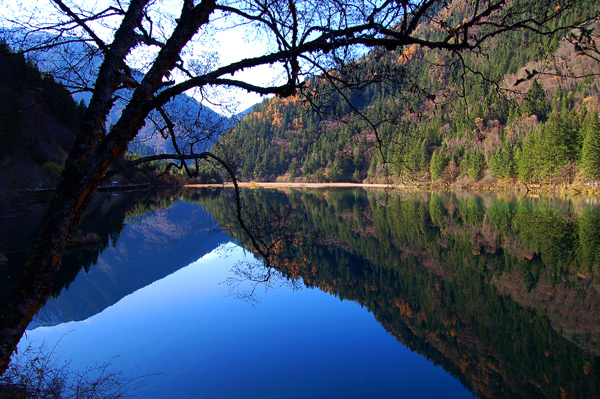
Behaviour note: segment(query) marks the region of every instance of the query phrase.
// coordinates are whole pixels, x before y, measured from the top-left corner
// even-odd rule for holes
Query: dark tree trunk
[[[214,11],[214,0],[204,0],[196,6],[186,0],[179,22],[172,35],[157,56],[151,68],[137,87],[118,121],[108,134],[104,135],[104,123],[113,103],[113,95],[123,79],[125,57],[137,43],[136,28],[140,23],[147,0],[132,0],[112,43],[105,51],[103,64],[100,68],[93,95],[73,148],[66,162],[64,172],[40,230],[22,277],[3,305],[0,317],[0,375],[8,368],[10,358],[29,323],[50,294],[54,276],[59,268],[65,245],[70,235],[79,228],[80,220],[98,186],[102,182],[109,167],[124,154],[129,143],[143,126],[145,119],[152,110],[162,104],[154,100],[154,95],[161,86],[163,79],[175,65],[183,48],[203,24],[207,23],[209,15]]]

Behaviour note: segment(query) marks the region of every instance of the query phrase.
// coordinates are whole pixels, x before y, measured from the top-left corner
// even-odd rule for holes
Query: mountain
[[[192,148],[194,152],[199,153],[210,149],[224,131],[230,128],[230,119],[205,106],[193,97],[183,93],[173,99],[162,108],[169,117],[177,137],[177,145],[182,152],[189,153]],[[146,125],[141,129],[136,137],[130,144],[128,150],[131,153],[142,155],[151,155],[163,153],[176,153],[171,137],[167,135],[166,123],[158,111],[153,111],[147,119]],[[106,124],[108,128],[117,121],[126,105],[128,99],[132,92],[126,91],[122,99],[117,100],[107,119]],[[139,81],[144,77],[139,72],[133,71],[132,75]]]
[[[37,67],[20,55],[14,55],[6,45],[0,45],[0,156],[3,171],[0,175],[0,189],[11,190],[25,187],[48,186],[56,182],[59,176],[65,159],[74,141],[75,135],[85,110],[84,106],[74,101],[67,90],[59,84],[50,76],[39,71]]]
[[[241,119],[242,119],[247,115],[251,113],[252,113],[254,108],[257,104],[255,104],[233,116],[235,117],[232,118],[238,120]]]
[[[528,31],[513,31],[490,40],[481,52],[463,53],[459,58],[451,53],[411,46],[390,51],[377,48],[347,67],[351,74],[348,78],[358,89],[343,87],[334,90],[318,76],[306,81],[305,96],[267,99],[258,105],[237,124],[234,132],[222,141],[237,157],[238,168],[244,180],[271,181],[435,182],[469,184],[479,181],[488,181],[552,185],[582,183],[600,178],[600,137],[598,119],[600,88],[600,64],[595,57],[586,56],[577,40],[588,40],[587,29],[541,35]],[[597,1],[580,1],[575,11],[560,22],[568,23],[583,20],[598,11]],[[432,21],[459,21],[465,1],[455,1],[447,8],[436,10],[438,14],[429,16]],[[424,38],[435,34],[432,23],[424,22],[419,29]],[[346,76],[343,71],[334,71],[335,79]],[[592,47],[598,40],[592,35],[588,44]],[[359,84],[367,81],[375,82],[368,86]]]
[[[89,103],[96,76],[102,62],[101,53],[92,51],[86,43],[68,37],[54,38],[48,34],[36,32],[27,32],[27,38],[23,40],[24,32],[4,29],[0,33],[0,38],[16,45],[45,47],[45,43],[52,43],[50,49],[27,52],[28,60],[47,76],[52,76],[54,80],[74,92],[73,97],[76,102],[83,104]],[[175,98],[162,108],[168,114],[178,136],[178,145],[182,150],[194,147],[194,151],[201,152],[209,149],[223,131],[230,127],[230,119],[208,108],[190,95],[185,93]],[[146,125],[141,129],[129,148],[129,152],[141,155],[152,155],[166,152],[171,153],[175,152],[171,138],[166,135],[166,123],[158,112],[154,111],[147,119]],[[106,120],[107,131],[118,120],[132,93],[132,88],[120,88],[115,96],[115,101]],[[130,74],[138,83],[143,77],[143,73],[133,69]],[[197,136],[207,136],[206,140],[197,140]]]

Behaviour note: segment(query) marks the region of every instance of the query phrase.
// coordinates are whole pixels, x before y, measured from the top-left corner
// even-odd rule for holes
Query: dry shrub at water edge
[[[20,353],[14,355],[11,364],[7,370],[0,378],[0,399],[39,399],[43,398],[60,399],[115,399],[136,397],[134,392],[142,386],[144,377],[130,378],[124,377],[122,372],[113,370],[111,366],[112,360],[107,362],[89,367],[82,371],[74,371],[70,369],[70,363],[60,359],[55,353],[56,345],[50,350],[45,342],[39,346],[29,345]]]

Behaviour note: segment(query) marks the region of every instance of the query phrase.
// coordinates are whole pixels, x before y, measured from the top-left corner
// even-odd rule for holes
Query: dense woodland
[[[584,185],[600,178],[600,63],[598,57],[585,55],[573,42],[583,39],[580,31],[560,31],[553,35],[539,35],[523,30],[497,37],[479,52],[456,54],[419,49],[416,45],[391,51],[386,49],[374,50],[343,70],[309,78],[300,94],[286,98],[270,98],[255,106],[213,150],[234,164],[241,180],[252,181],[373,182],[400,183],[423,182],[470,184],[478,181],[524,183],[526,188],[541,184],[554,187],[567,184]],[[2,165],[20,173],[5,173],[0,179],[3,187],[28,187],[53,184],[57,181],[85,108],[71,99],[66,90],[22,56],[15,56],[2,45],[0,93],[3,99],[0,111]],[[598,11],[596,1],[581,1],[579,13],[566,15],[555,24],[575,23]],[[218,182],[222,179],[211,164],[205,164],[197,182]],[[465,11],[457,7],[439,10],[448,14],[439,18],[450,24]],[[425,24],[420,27],[426,39],[434,39],[439,31]],[[159,167],[153,163],[146,169],[153,170]]]
[[[598,213],[586,210],[575,218],[528,208],[529,202],[496,203],[483,209],[481,200],[434,197],[420,203],[400,197],[291,194],[287,200],[280,192],[245,193],[242,210],[257,238],[286,278],[302,278],[306,284],[366,305],[392,335],[451,371],[481,397],[592,397],[600,392],[597,322],[600,267]],[[415,46],[375,50],[337,70],[325,70],[307,79],[300,95],[265,100],[223,137],[213,151],[233,164],[242,180],[466,183],[483,180],[507,180],[539,185],[588,184],[600,179],[600,60],[585,54],[580,45],[596,38],[593,24],[580,29],[537,35],[528,30],[514,31],[490,41],[473,53],[440,52]],[[52,77],[39,72],[32,63],[2,47],[0,82],[1,167],[11,171],[0,176],[1,188],[55,183],[84,111],[83,105],[75,103]],[[250,248],[250,243],[236,227],[232,194],[197,197],[236,240]],[[77,266],[55,275],[62,253],[47,261],[43,244],[29,265],[40,267],[26,275],[56,278],[68,285],[78,271]],[[66,246],[80,226],[73,209],[71,216],[60,216],[40,242]],[[115,223],[96,236],[94,248],[78,256],[88,268],[102,250],[117,241],[125,220],[118,216]],[[80,178],[73,162],[69,200],[86,197],[98,187],[106,168]],[[579,13],[566,15],[555,24],[576,24],[598,11],[596,0],[581,0]],[[446,28],[461,20],[463,2],[438,10],[437,23]],[[420,28],[423,38],[434,41],[441,30],[424,23]],[[122,135],[119,148],[124,151],[131,140]],[[538,297],[548,299],[535,309],[530,306]],[[45,173],[25,178],[19,170]],[[50,285],[31,278],[31,285]],[[79,191],[86,178],[89,190]],[[104,133],[103,118],[96,133]]]
[[[344,70],[309,78],[302,94],[287,98],[271,98],[262,102],[236,126],[232,133],[221,140],[227,154],[232,154],[243,180],[273,181],[354,182],[473,182],[483,179],[519,181],[526,184],[583,184],[600,178],[600,129],[598,100],[600,92],[600,63],[597,58],[586,56],[574,42],[581,31],[560,31],[552,35],[538,35],[524,29],[497,37],[479,52],[455,54],[420,49],[416,46],[389,51],[374,50]],[[577,15],[571,14],[558,23],[581,21],[598,11],[597,1],[582,1]],[[456,7],[439,11],[448,13],[437,18],[450,24],[461,16],[460,1]],[[436,30],[425,24],[420,26],[426,38],[434,39]],[[342,86],[335,79],[342,76],[347,79]],[[369,85],[361,85],[360,81],[375,81]]]
[[[22,55],[15,55],[5,44],[0,44],[0,166],[2,170],[0,177],[0,189],[42,186],[48,186],[57,182],[63,167],[64,162],[71,147],[85,111],[85,105],[74,102],[68,90],[55,81],[52,76],[40,72],[36,65],[28,60]]]
[[[0,211],[9,213],[14,211],[15,205],[22,201],[19,194],[24,194],[24,190],[53,188],[58,181],[64,168],[64,162],[72,147],[86,108],[84,101],[76,102],[66,88],[49,74],[40,71],[40,67],[22,54],[17,54],[4,44],[0,44],[0,166],[2,170],[0,177],[0,190],[3,194],[0,200]],[[110,180],[122,183],[145,183],[178,184],[182,182],[171,179],[169,175],[163,174],[166,165],[156,161],[143,164],[135,168],[127,169]],[[218,178],[217,173],[213,170],[207,170],[206,175]],[[140,156],[135,153],[128,153],[125,158],[135,159]],[[25,202],[35,201],[29,194]],[[139,149],[143,146],[137,145],[134,149]]]

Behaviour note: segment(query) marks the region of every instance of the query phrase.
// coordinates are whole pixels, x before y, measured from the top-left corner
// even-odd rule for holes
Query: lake
[[[388,192],[384,190],[316,189],[298,190],[242,190],[244,227],[237,221],[232,189],[188,191],[182,196],[135,200],[122,195],[100,198],[81,228],[97,239],[69,249],[52,295],[34,319],[19,347],[47,345],[75,371],[106,362],[129,378],[142,377],[143,385],[132,392],[142,398],[432,398],[590,398],[600,396],[600,208],[594,199],[535,198],[505,194],[478,195],[463,193]],[[3,270],[5,282],[14,277],[17,267],[10,263]],[[9,259],[21,259],[21,252],[2,247]],[[269,256],[268,268],[259,253]]]

